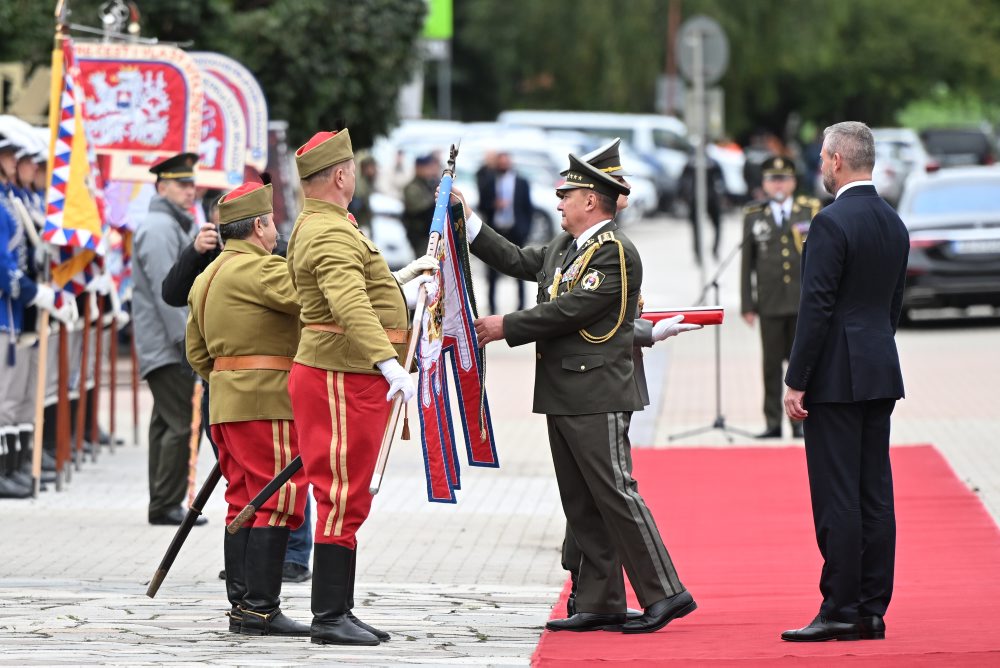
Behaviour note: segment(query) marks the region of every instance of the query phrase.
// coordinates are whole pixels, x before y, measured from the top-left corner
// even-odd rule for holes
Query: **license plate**
[[[952,242],[952,250],[955,255],[979,255],[1000,254],[1000,239],[968,239],[966,240],[957,240]]]

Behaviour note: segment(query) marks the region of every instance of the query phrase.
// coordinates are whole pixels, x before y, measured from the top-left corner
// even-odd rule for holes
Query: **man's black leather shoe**
[[[782,431],[779,425],[779,427],[770,428],[759,434],[754,437],[758,439],[782,438]]]
[[[282,578],[283,582],[300,583],[312,578],[312,574],[308,566],[288,561],[284,561],[282,569]]]
[[[149,518],[150,525],[165,525],[178,526],[182,524],[187,512],[183,507],[177,506],[166,513],[156,517]],[[203,525],[207,523],[207,518],[203,516],[198,516],[193,524],[197,526]]]
[[[860,636],[862,640],[872,639],[877,640],[881,640],[885,638],[886,627],[883,618],[879,616],[866,616],[859,619]]]
[[[576,632],[597,631],[619,631],[626,620],[625,614],[607,614],[580,612],[566,619],[552,620],[546,623],[545,628],[551,631],[572,631]]]
[[[820,614],[809,625],[800,629],[784,631],[781,635],[782,640],[794,642],[819,642],[831,640],[859,640],[861,636],[859,624],[839,622],[825,619]]]
[[[801,422],[797,422],[792,424],[792,434],[793,438],[804,438],[804,430]]]
[[[567,601],[567,609],[568,617],[572,617],[576,614],[575,595],[571,593]],[[626,608],[626,619],[629,620],[637,619],[643,615],[643,611],[630,608]]]
[[[644,614],[637,619],[628,621],[622,628],[623,633],[651,633],[659,630],[673,620],[687,615],[697,609],[697,604],[689,592],[685,591],[657,602],[646,608]]]

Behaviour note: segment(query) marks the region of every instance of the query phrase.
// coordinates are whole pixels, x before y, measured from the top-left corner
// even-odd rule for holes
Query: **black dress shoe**
[[[874,639],[875,640],[881,640],[885,638],[886,627],[882,616],[866,616],[859,619],[860,636],[862,640]]]
[[[149,518],[150,525],[165,525],[178,526],[182,524],[187,514],[187,510],[180,506],[177,506],[164,514],[159,516]],[[194,522],[195,526],[205,525],[208,521],[207,518],[203,516],[198,516]]]
[[[10,478],[0,476],[0,498],[4,498],[19,499],[31,497],[34,491],[29,487],[18,484],[17,482]]]
[[[792,434],[793,438],[804,438],[804,430],[802,424],[799,422],[792,424]]]
[[[643,615],[636,619],[627,622],[622,629],[623,633],[651,633],[659,630],[673,620],[687,615],[697,609],[697,604],[689,592],[685,591],[653,604],[646,609]]]
[[[312,575],[310,569],[306,566],[294,562],[284,561],[282,569],[282,578],[283,582],[300,583],[310,579]]]
[[[625,614],[608,614],[580,612],[566,619],[552,620],[546,623],[545,628],[551,631],[572,631],[576,632],[597,631],[619,631],[626,621]]]
[[[570,593],[567,602],[567,617],[573,617],[576,613],[575,594]],[[637,619],[643,615],[643,611],[630,608],[626,608],[626,616],[627,620]]]
[[[774,427],[766,430],[755,436],[755,438],[759,439],[782,438],[782,431],[780,427]]]
[[[858,624],[841,622],[826,619],[819,615],[809,625],[800,629],[784,631],[781,635],[782,640],[794,642],[819,642],[831,640],[842,640],[847,641],[860,639],[860,628]]]

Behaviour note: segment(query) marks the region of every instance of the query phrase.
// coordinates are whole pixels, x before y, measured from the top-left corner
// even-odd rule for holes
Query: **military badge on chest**
[[[765,217],[757,220],[753,223],[752,230],[753,239],[759,246],[762,250],[770,243],[774,229],[773,223]]]

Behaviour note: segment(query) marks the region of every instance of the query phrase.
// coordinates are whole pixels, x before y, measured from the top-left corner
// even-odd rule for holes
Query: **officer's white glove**
[[[130,321],[130,317],[129,313],[121,309],[114,313],[114,317],[117,325],[117,329],[120,330],[127,326]]]
[[[36,296],[29,306],[34,306],[51,312],[54,308],[55,294],[54,289],[47,285],[39,284],[37,288]]]
[[[675,336],[679,333],[701,329],[703,325],[683,323],[684,315],[677,315],[670,318],[667,318],[655,323],[652,329],[652,338],[654,342],[658,342],[670,337]]]
[[[421,285],[435,281],[434,276],[424,275],[420,275],[407,283],[403,284],[402,288],[407,307],[410,309],[415,309],[417,302],[419,293],[419,289]]]
[[[101,273],[94,278],[87,284],[86,291],[97,295],[108,295],[113,285],[110,275],[106,273]]]
[[[415,386],[409,373],[407,373],[395,358],[390,358],[377,364],[380,371],[389,383],[390,388],[386,396],[386,401],[391,401],[397,393],[402,392],[404,402],[408,402],[415,395]]]
[[[437,259],[432,256],[425,255],[418,258],[396,272],[392,274],[400,284],[405,284],[412,280],[427,270],[436,271],[439,269],[439,263]]]
[[[79,319],[79,315],[76,300],[71,298],[65,298],[61,307],[48,309],[53,318],[67,325],[71,325]]]

